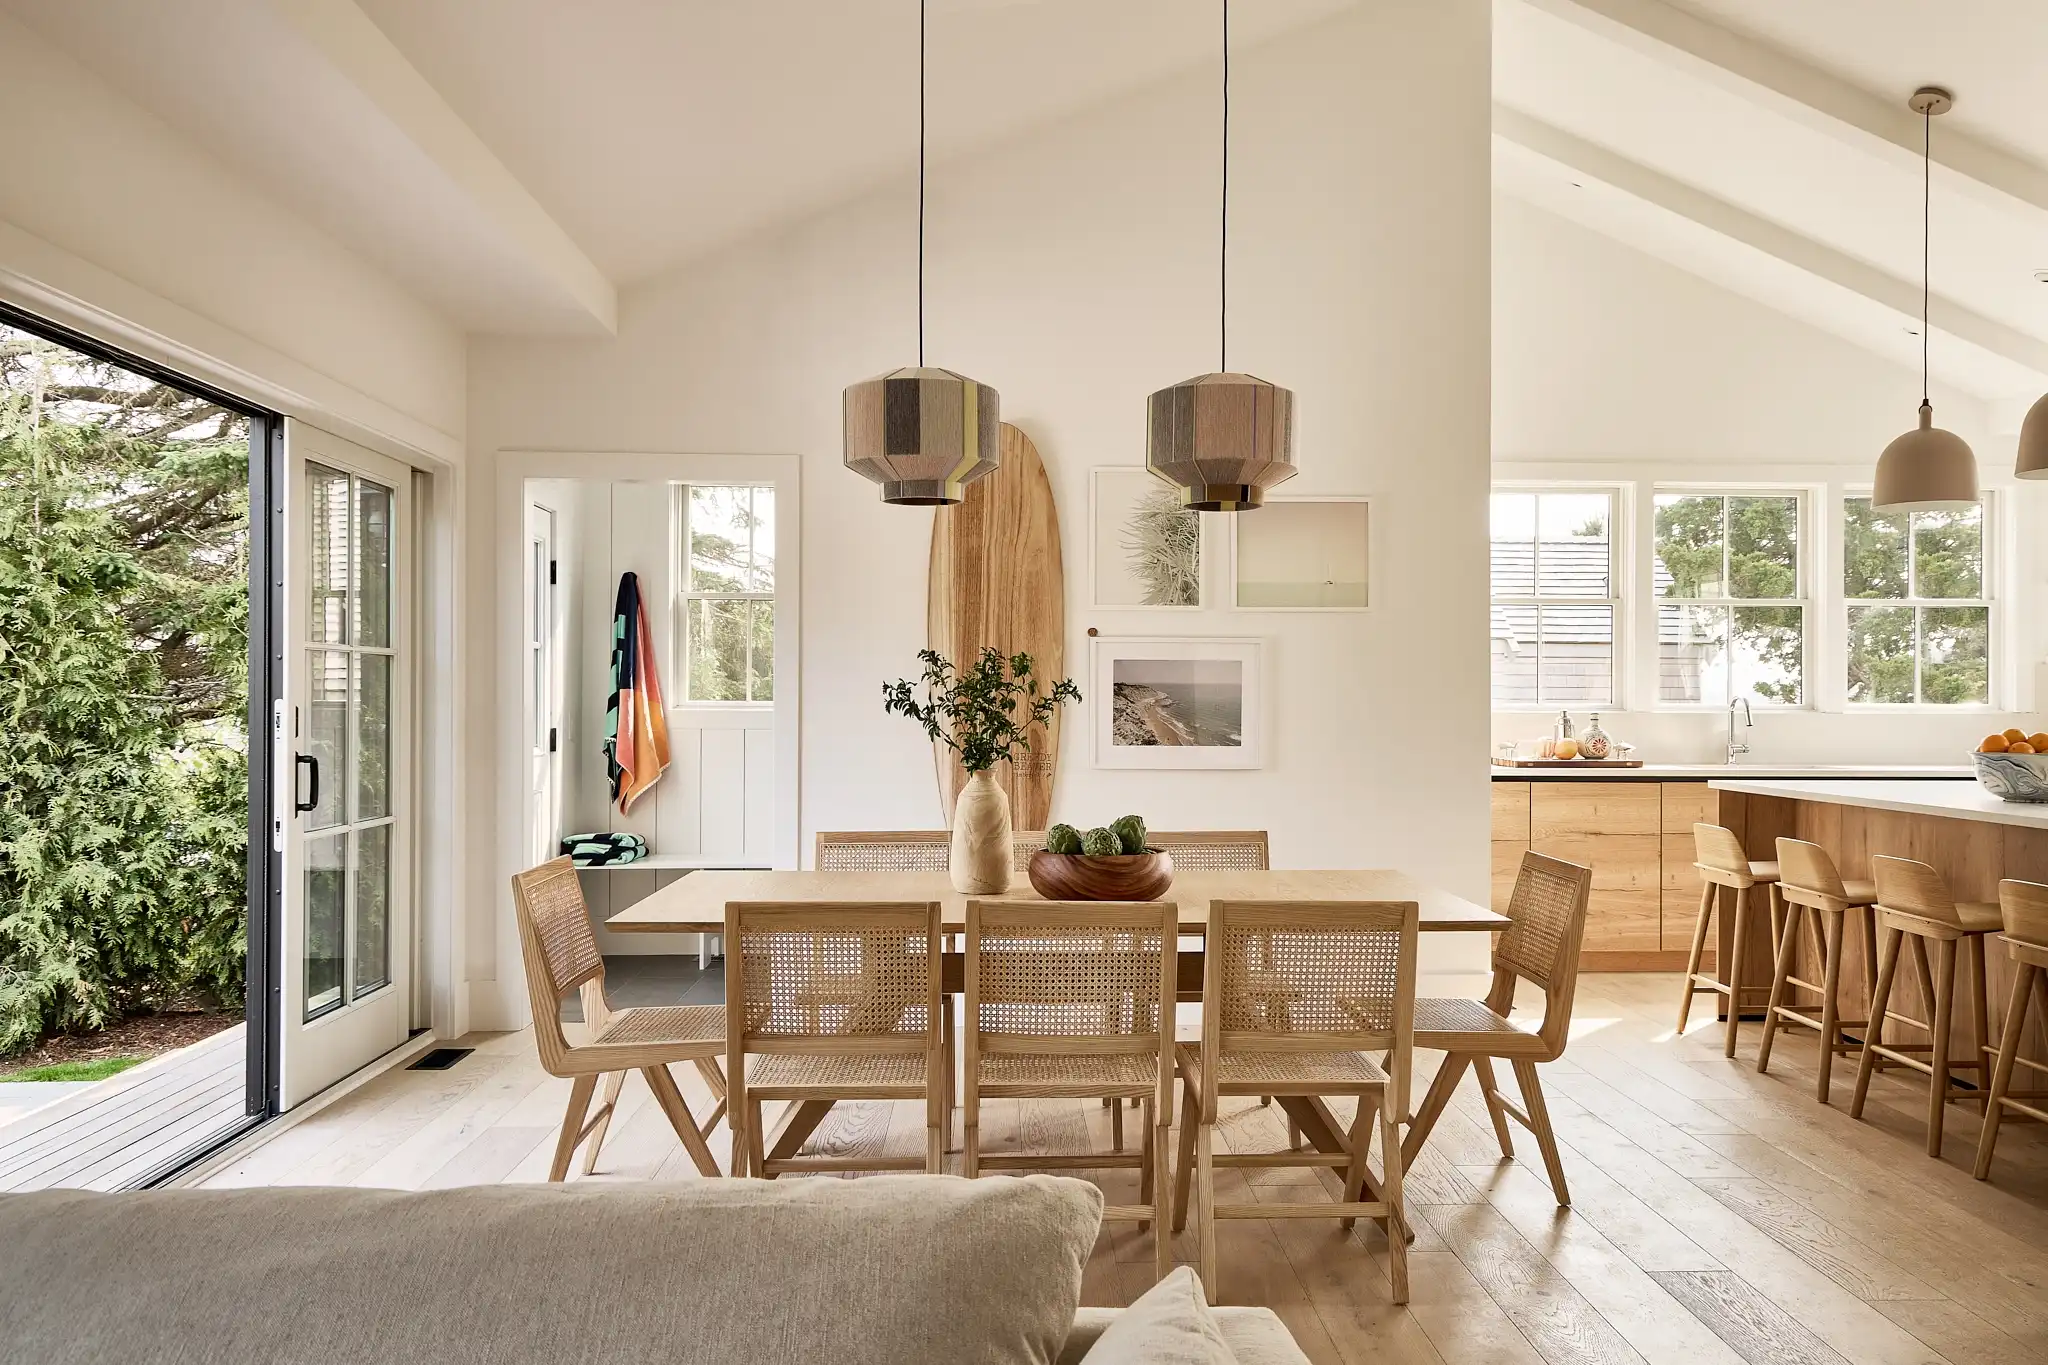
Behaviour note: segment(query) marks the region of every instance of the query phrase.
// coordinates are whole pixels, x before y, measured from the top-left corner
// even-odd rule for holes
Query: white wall
[[[1283,866],[1400,865],[1480,899],[1488,888],[1482,718],[1486,711],[1484,492],[1488,475],[1489,12],[1481,0],[1390,0],[1251,52],[1235,61],[1232,364],[1295,388],[1301,409],[1298,491],[1375,495],[1380,549],[1375,611],[1364,617],[1216,614],[1200,630],[1265,637],[1271,674],[1267,765],[1262,771],[1182,774],[1094,771],[1082,723],[1066,726],[1055,816],[1092,823],[1135,808],[1161,827],[1268,827]],[[471,357],[470,445],[479,462],[504,449],[801,452],[804,459],[803,830],[935,827],[941,820],[929,749],[911,725],[880,713],[879,682],[912,672],[924,632],[930,513],[881,506],[871,485],[840,468],[840,394],[846,383],[914,360],[913,201],[905,182],[623,296],[616,342],[480,342]],[[1157,86],[960,164],[935,167],[930,208],[929,359],[993,383],[1046,460],[1062,515],[1071,673],[1085,674],[1086,629],[1186,635],[1188,617],[1091,612],[1086,601],[1088,469],[1141,462],[1145,394],[1215,365],[1215,83],[1207,75]],[[510,1020],[522,1012],[516,989],[499,990]]]
[[[1858,347],[1524,202],[1504,195],[1495,199],[1493,247],[1494,475],[1502,481],[1556,479],[1624,485],[1643,503],[1658,482],[1762,482],[1803,487],[1824,507],[1870,479],[1879,450],[1913,423],[1920,376]],[[1932,392],[1938,420],[1973,444],[1986,486],[1999,491],[2004,577],[2000,583],[1999,712],[1845,712],[1840,695],[1839,613],[1821,612],[1813,629],[1822,634],[1808,678],[1813,709],[1758,711],[1752,761],[1839,763],[1961,763],[1984,733],[2016,722],[2040,729],[2048,696],[2037,676],[2048,651],[2048,556],[2037,528],[2048,523],[2048,489],[2012,481],[2013,437],[1992,435],[1983,402],[1939,386]],[[1607,728],[1663,762],[1721,761],[1727,721],[1720,712],[1656,710],[1645,699],[1653,653],[1638,630],[1631,706],[1602,711]],[[1494,713],[1494,740],[1535,739],[1550,732],[1555,710]],[[1824,544],[1820,572],[1840,575]]]

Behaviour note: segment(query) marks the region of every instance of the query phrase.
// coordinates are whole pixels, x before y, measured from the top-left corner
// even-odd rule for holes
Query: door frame
[[[500,804],[496,837],[499,871],[489,909],[488,946],[471,941],[471,961],[488,953],[496,962],[495,1002],[485,1000],[484,981],[471,981],[472,1027],[515,1029],[531,1021],[509,888],[511,878],[525,868],[531,818],[526,793],[525,691],[521,613],[524,598],[525,508],[528,480],[767,483],[777,489],[777,577],[792,589],[777,605],[777,669],[774,714],[776,788],[772,864],[781,869],[801,867],[801,793],[800,789],[802,458],[793,454],[665,454],[512,449],[495,452],[497,484],[492,553],[497,588],[496,643],[486,665],[497,674],[496,791],[518,793]],[[647,604],[649,612],[671,609],[667,602]],[[469,926],[472,935],[486,932],[480,919]]]

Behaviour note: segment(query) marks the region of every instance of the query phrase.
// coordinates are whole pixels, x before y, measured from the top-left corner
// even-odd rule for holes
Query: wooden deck
[[[1678,985],[1674,975],[1585,976],[1566,1058],[1541,1068],[1576,1204],[1557,1210],[1530,1141],[1517,1130],[1518,1160],[1503,1161],[1469,1079],[1410,1175],[1412,1303],[1389,1304],[1384,1237],[1369,1225],[1347,1235],[1333,1222],[1233,1221],[1220,1228],[1220,1300],[1272,1306],[1318,1365],[2019,1365],[2048,1359],[2048,1129],[2008,1122],[1988,1185],[1970,1179],[1978,1117],[1968,1106],[1952,1106],[1943,1159],[1922,1154],[1923,1089],[1893,1072],[1875,1077],[1865,1123],[1846,1115],[1854,1067],[1836,1065],[1833,1108],[1814,1102],[1814,1033],[1781,1031],[1769,1076],[1753,1069],[1760,1024],[1744,1025],[1738,1060],[1723,1059],[1720,1027],[1703,1006],[1685,1038],[1671,1037]],[[448,1072],[390,1071],[212,1172],[210,1185],[322,1184],[420,1188],[544,1179],[569,1085],[540,1071],[529,1032],[469,1038],[478,1051]],[[645,1086],[631,1080],[593,1181],[697,1178]],[[987,1142],[1108,1147],[1107,1112],[1091,1102],[1004,1100],[989,1105]],[[920,1105],[843,1104],[810,1141],[825,1153],[923,1151]],[[1105,1229],[1083,1284],[1087,1303],[1121,1305],[1151,1285],[1152,1235],[1118,1223]],[[1247,1101],[1227,1114],[1220,1141],[1246,1151],[1285,1142],[1277,1112]],[[1289,1201],[1305,1177],[1299,1171],[1219,1172],[1224,1198]],[[1117,1202],[1133,1202],[1135,1172],[1090,1172]],[[694,1107],[709,1101],[692,1067],[676,1075]],[[1175,1257],[1192,1260],[1193,1237],[1175,1238]],[[711,1142],[722,1161],[727,1134],[721,1125]]]
[[[245,1117],[245,1026],[238,1025],[200,1043],[149,1062],[0,1127],[0,1192],[19,1192],[58,1187],[110,1190],[133,1186],[240,1123]]]

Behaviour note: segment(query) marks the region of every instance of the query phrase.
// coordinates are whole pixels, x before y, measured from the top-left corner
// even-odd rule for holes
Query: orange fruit
[[[2027,733],[2014,727],[2003,732],[2003,737],[2010,743],[2019,743],[2028,741]]]
[[[1555,756],[1560,759],[1569,760],[1578,757],[1578,745],[1575,739],[1559,739],[1556,744]]]
[[[2006,752],[2017,755],[2035,754],[2037,750],[2035,746],[2025,741],[2011,744]]]
[[[1995,734],[1988,737],[1979,745],[1978,753],[2003,753],[2009,750],[2011,742],[2002,734]]]
[[[2027,742],[2039,753],[2048,753],[2048,732],[2040,732],[2029,736]]]

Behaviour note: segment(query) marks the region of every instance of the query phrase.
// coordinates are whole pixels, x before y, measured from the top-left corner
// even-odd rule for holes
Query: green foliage
[[[1188,509],[1174,490],[1164,487],[1149,488],[1130,515],[1121,541],[1132,575],[1142,586],[1145,605],[1190,606],[1200,601],[1200,514]]]
[[[689,488],[687,559],[690,591],[706,593],[765,593],[774,591],[773,489],[742,485],[706,486]],[[775,603],[770,599],[692,598],[687,606],[685,696],[692,701],[773,701]]]
[[[1989,609],[1966,606],[1854,605],[1855,601],[1980,599],[1983,591],[1982,508],[1965,512],[1916,513],[1905,516],[1877,513],[1867,497],[1845,503],[1844,591],[1849,600],[1848,697],[1859,703],[1983,704],[1989,700]]]
[[[1657,562],[1670,579],[1659,594],[1668,599],[1715,601],[1794,599],[1798,598],[1799,502],[1792,496],[1734,497],[1688,495],[1657,498],[1653,538]],[[1803,699],[1804,611],[1798,606],[1687,607],[1692,632],[1703,644],[1757,660],[1754,675],[1732,679],[1732,693],[1793,705]]]
[[[917,686],[905,679],[882,685],[886,712],[917,720],[935,742],[943,742],[957,753],[968,773],[982,772],[1011,757],[1016,750],[1030,750],[1029,730],[1047,725],[1061,704],[1083,700],[1071,679],[1057,680],[1049,692],[1041,693],[1030,655],[1021,653],[1007,659],[995,649],[986,647],[971,666],[956,671],[952,663],[934,650],[921,650],[923,698],[917,696]]]
[[[1046,850],[1053,853],[1070,855],[1082,852],[1082,836],[1072,825],[1060,823],[1051,826],[1047,831]]]
[[[246,435],[240,419],[181,394],[0,328],[0,734],[0,1055],[23,1049],[49,1032],[87,1030],[194,993],[236,1002],[245,983],[246,757],[241,715],[246,687]]]
[[[1119,840],[1122,853],[1132,855],[1144,853],[1146,849],[1147,830],[1143,818],[1134,814],[1124,816],[1113,822],[1110,828]]]
[[[147,1060],[140,1056],[102,1058],[86,1061],[73,1061],[26,1069],[0,1076],[5,1082],[88,1082],[102,1080],[121,1073]]]
[[[1122,843],[1117,834],[1107,828],[1097,828],[1089,830],[1082,838],[1082,853],[1088,856],[1116,856],[1124,852]]]

